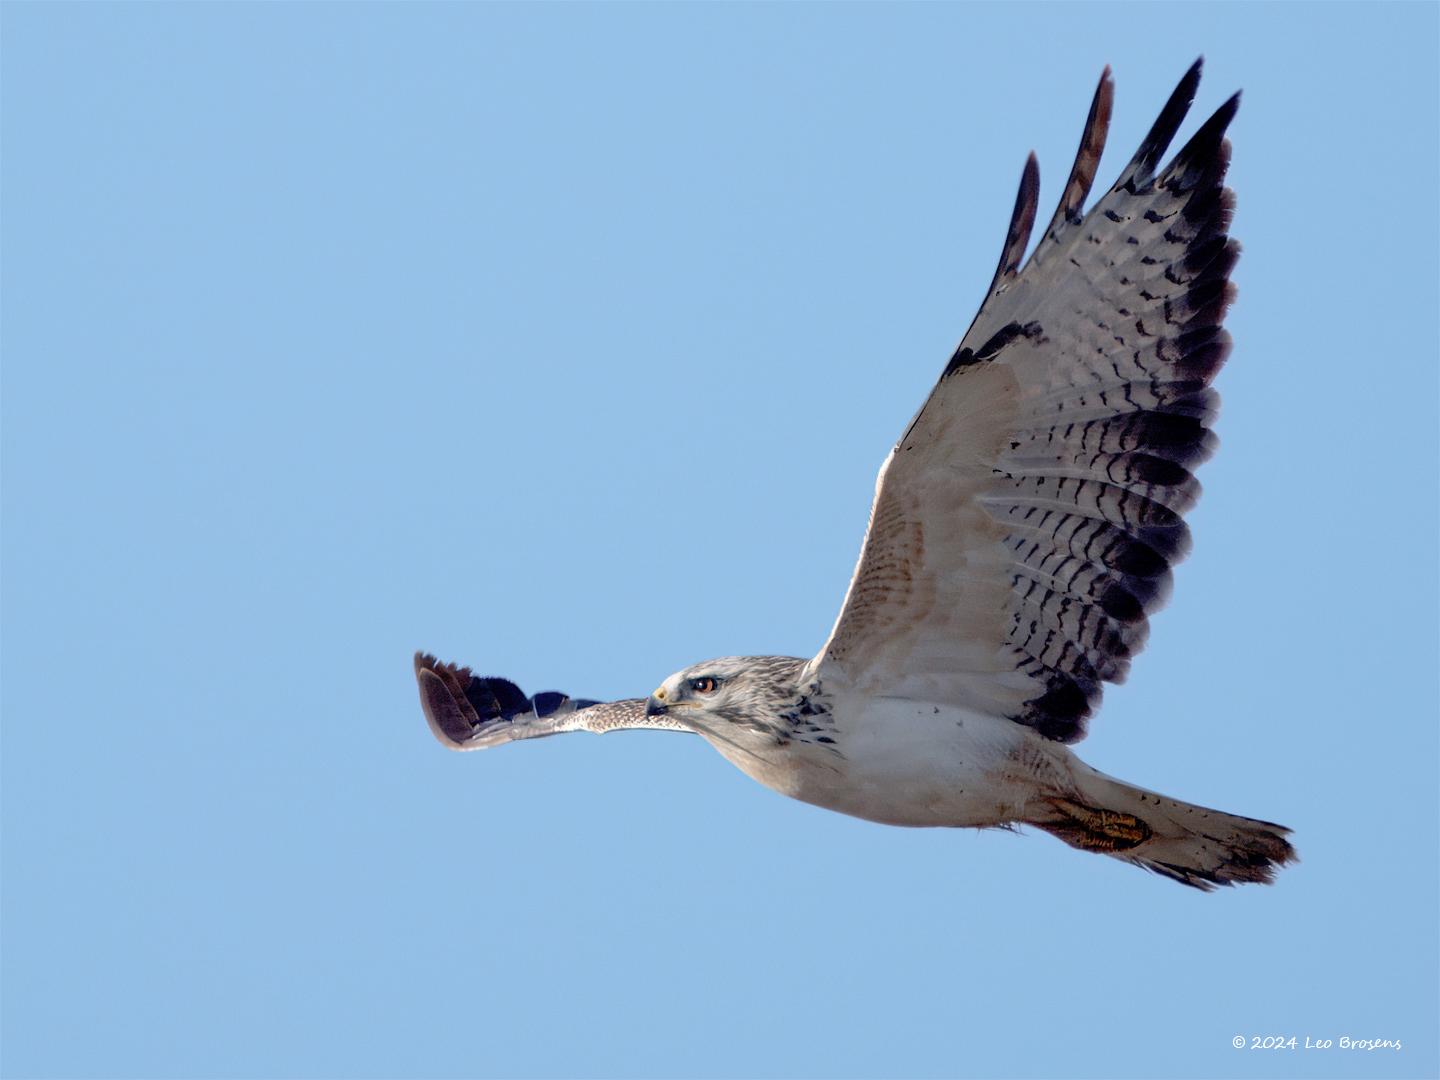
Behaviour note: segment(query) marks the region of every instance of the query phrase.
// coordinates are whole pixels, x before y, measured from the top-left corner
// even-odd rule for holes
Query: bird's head
[[[724,657],[695,664],[671,675],[650,695],[646,710],[648,716],[666,715],[679,722],[702,730],[720,721],[747,724],[766,717],[794,696],[796,677],[804,661],[787,657]]]

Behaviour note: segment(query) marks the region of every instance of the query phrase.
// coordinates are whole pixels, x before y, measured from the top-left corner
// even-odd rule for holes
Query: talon
[[[1083,806],[1061,799],[1054,799],[1051,804],[1069,819],[1074,827],[1065,829],[1065,839],[1074,846],[1093,851],[1112,851],[1130,849],[1149,839],[1152,834],[1146,823],[1130,814]]]

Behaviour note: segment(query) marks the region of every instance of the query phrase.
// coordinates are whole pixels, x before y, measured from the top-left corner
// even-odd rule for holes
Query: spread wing
[[[1162,604],[1190,540],[1183,517],[1200,492],[1191,470],[1211,454],[1217,398],[1210,386],[1231,345],[1220,323],[1234,292],[1227,279],[1240,249],[1227,235],[1234,199],[1223,183],[1230,152],[1224,133],[1238,106],[1238,93],[1221,107],[1157,176],[1156,167],[1188,110],[1199,81],[1198,60],[1177,87],[1140,148],[1110,191],[1082,215],[1107,132],[1113,91],[1108,67],[1100,80],[1075,164],[1055,214],[1024,269],[1019,268],[1035,216],[1039,177],[1033,154],[1026,165],[1000,264],[981,310],[925,403],[882,467],[860,560],[832,635],[813,663],[871,691],[963,706],[1014,719],[1060,741],[1078,740],[1106,682],[1121,682],[1147,634],[1147,617]]]
[[[513,741],[575,731],[602,733],[625,728],[663,728],[685,731],[692,730],[665,715],[647,716],[645,699],[627,699],[608,703],[572,698],[557,692],[543,692],[528,698],[514,683],[501,678],[476,676],[467,668],[441,662],[426,653],[416,653],[415,666],[422,707],[434,736],[446,747],[455,750],[485,749]]]

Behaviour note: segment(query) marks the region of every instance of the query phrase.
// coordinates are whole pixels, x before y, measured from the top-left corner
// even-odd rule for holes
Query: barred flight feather
[[[886,462],[855,580],[822,658],[861,682],[923,679],[927,693],[961,706],[996,708],[995,676],[1009,669],[1024,677],[999,706],[1005,714],[1061,742],[1079,739],[1106,682],[1122,682],[1148,634],[1148,618],[1169,596],[1173,567],[1191,548],[1184,517],[1201,493],[1192,471],[1213,454],[1217,398],[1210,385],[1230,350],[1221,322],[1234,293],[1228,279],[1240,249],[1228,236],[1234,201],[1223,183],[1230,152],[1224,134],[1238,107],[1238,94],[1220,107],[1163,169],[1156,170],[1194,99],[1201,71],[1199,61],[1183,77],[1136,153],[1094,208],[1082,213],[1102,153],[1112,108],[1113,86],[1108,68],[1097,87],[1075,162],[1050,224],[1021,268],[1039,196],[1034,156],[1028,160],[988,298],[929,398]],[[955,632],[959,622],[982,634],[971,611],[987,597],[1003,599],[990,625],[997,647],[978,661],[973,639],[961,648]],[[956,561],[967,568],[963,575],[942,569]],[[988,574],[1001,590],[981,587]]]

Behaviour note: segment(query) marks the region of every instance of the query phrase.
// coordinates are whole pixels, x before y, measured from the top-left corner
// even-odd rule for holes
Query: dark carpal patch
[[[1039,323],[1033,321],[1023,325],[1017,322],[1012,322],[1001,328],[977,349],[963,348],[957,349],[947,365],[941,379],[947,378],[963,367],[984,363],[995,359],[1003,348],[1019,338],[1043,342],[1043,330]]]

